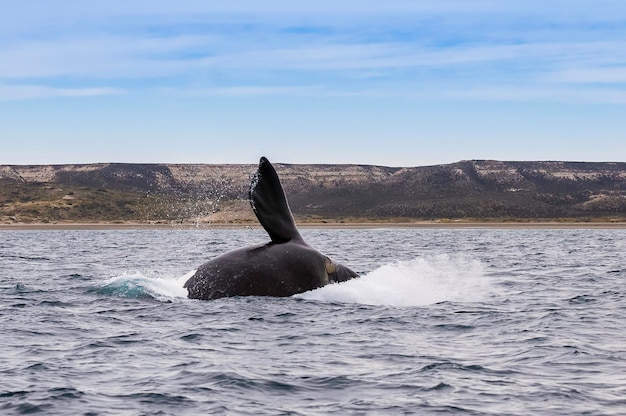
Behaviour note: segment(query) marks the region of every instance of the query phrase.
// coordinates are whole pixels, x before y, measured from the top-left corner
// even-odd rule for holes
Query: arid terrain
[[[443,165],[403,168],[365,165],[315,165],[275,164],[296,219],[300,222],[337,223],[440,221],[497,221],[520,222],[529,221],[626,222],[626,163],[548,162],[512,162],[473,160]],[[256,221],[247,201],[248,186],[257,165],[127,164],[87,164],[83,165],[42,165],[34,166],[0,165],[0,224],[54,223],[135,222],[150,224],[191,223],[248,223]]]

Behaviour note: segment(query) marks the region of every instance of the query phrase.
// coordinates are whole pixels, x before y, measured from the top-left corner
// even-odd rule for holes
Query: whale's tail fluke
[[[249,200],[252,208],[259,221],[269,235],[272,241],[276,243],[282,243],[293,240],[300,240],[302,239],[297,229],[283,189],[277,174],[275,170],[267,158],[263,157],[260,160],[258,169],[251,182],[249,193]]]

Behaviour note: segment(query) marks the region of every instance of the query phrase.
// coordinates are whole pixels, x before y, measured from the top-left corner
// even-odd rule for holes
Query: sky
[[[384,0],[248,1],[174,0],[54,0],[0,0],[0,164],[51,164],[117,162],[144,163],[256,163],[263,154],[276,163],[351,163],[393,166],[423,166],[472,159],[592,161],[626,162],[626,3],[622,0]]]

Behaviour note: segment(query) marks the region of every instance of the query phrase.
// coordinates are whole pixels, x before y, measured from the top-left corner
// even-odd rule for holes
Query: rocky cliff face
[[[605,218],[626,219],[626,163],[544,162],[510,162],[474,160],[445,165],[405,168],[359,165],[305,165],[275,164],[295,215],[301,220],[397,220],[455,218],[534,219],[557,218]],[[31,166],[0,166],[0,221],[108,221],[123,220],[146,221],[215,221],[254,220],[245,202],[250,179],[257,165],[90,164],[85,165]]]

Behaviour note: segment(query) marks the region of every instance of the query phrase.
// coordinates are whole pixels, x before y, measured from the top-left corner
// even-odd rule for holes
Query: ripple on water
[[[455,414],[495,415],[592,414],[621,415],[626,407],[625,301],[623,255],[626,232],[591,230],[306,230],[306,241],[362,273],[367,278],[304,298],[233,298],[209,302],[186,300],[181,281],[190,270],[224,250],[267,240],[263,234],[231,230],[182,232],[163,230],[121,232],[5,233],[0,244],[4,277],[0,291],[0,414],[223,414],[246,415],[273,414]]]

